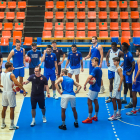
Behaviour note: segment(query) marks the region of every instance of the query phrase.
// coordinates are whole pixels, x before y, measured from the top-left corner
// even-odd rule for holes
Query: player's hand
[[[100,64],[99,67],[102,68],[102,64]]]
[[[67,69],[65,66],[65,71]]]
[[[50,94],[47,94],[47,97],[50,98]]]
[[[84,70],[85,69],[81,68],[81,72],[84,72]]]
[[[26,67],[26,63],[24,63],[24,67]]]
[[[120,86],[118,89],[119,93],[121,89],[121,88]]]
[[[57,74],[55,75],[58,75],[58,71],[54,72]]]
[[[46,50],[44,50],[44,54],[46,54]]]
[[[88,58],[86,57],[83,59],[86,60]]]
[[[41,65],[42,64],[37,65],[40,67]]]
[[[134,79],[133,84],[136,84],[136,79]]]
[[[126,72],[127,75],[131,75],[133,73],[129,72]]]
[[[60,65],[63,63],[63,62],[62,61],[57,64]]]
[[[84,85],[84,89],[86,92],[86,85]]]
[[[24,91],[23,94],[24,98],[26,95],[26,91]]]
[[[108,68],[110,65],[110,63],[107,63]]]

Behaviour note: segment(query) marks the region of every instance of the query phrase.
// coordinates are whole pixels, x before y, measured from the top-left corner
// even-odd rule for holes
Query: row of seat
[[[107,12],[105,11],[99,11],[98,15],[99,19],[107,19]],[[131,19],[139,19],[139,12],[137,11],[131,11],[130,15]],[[86,16],[85,12],[79,11],[78,10],[77,15],[77,19],[85,19],[86,17]],[[66,12],[66,19],[75,19],[75,15],[76,13],[74,12]],[[96,12],[94,11],[89,11],[88,14],[88,19],[96,19]],[[55,13],[55,18],[58,19],[64,19],[64,12],[59,12],[61,11]],[[109,18],[112,19],[118,19],[118,12],[110,12],[109,14]],[[120,19],[129,19],[129,17],[128,12],[120,12]],[[45,12],[45,19],[53,19],[53,12],[49,11]]]
[[[6,19],[10,19],[8,20],[12,19],[15,19],[15,12],[6,12]],[[25,12],[17,12],[16,15],[16,19],[20,20],[21,19],[25,19]],[[4,12],[0,12],[0,19],[4,19],[5,15],[4,17]]]
[[[8,38],[11,38],[11,31],[2,31],[2,37],[10,39]],[[22,31],[13,31],[13,37],[20,37],[21,39],[22,35]]]
[[[16,1],[9,1],[7,6],[9,10],[10,9],[15,9],[17,7],[20,9],[25,9],[26,7],[26,1],[20,1],[18,2],[18,6],[16,5]],[[5,9],[6,7],[6,2],[5,1],[1,1],[0,4],[0,9]]]
[[[52,32],[50,31],[43,31],[42,33],[42,37],[45,38],[51,38],[52,36]],[[54,31],[54,37],[59,38],[63,38],[64,36],[64,34],[63,36],[64,32],[62,31]],[[131,38],[131,34],[130,31],[122,31],[121,37],[125,37],[130,39]],[[70,38],[71,38],[75,37],[74,32],[75,31],[67,31],[66,30],[65,35],[65,37]],[[76,33],[76,37],[83,38],[81,37],[86,37],[85,32],[86,31],[77,31]],[[99,37],[109,37],[108,35],[108,31],[99,31]],[[110,31],[110,37],[119,37],[119,31]],[[88,31],[87,37],[97,36],[96,33],[96,31]],[[140,31],[133,31],[133,37],[140,37]]]
[[[64,1],[57,1],[56,4],[56,8],[59,9],[63,9],[65,8],[65,4]],[[45,6],[47,9],[53,9],[54,7],[54,2],[52,1],[46,1]],[[75,8],[75,2],[73,1],[67,1],[66,4],[66,8],[71,9],[71,8]],[[88,1],[87,6],[89,8],[96,8],[96,1]],[[98,7],[101,8],[106,8],[107,6],[107,2],[105,1],[99,1],[98,3]],[[109,8],[117,8],[118,4],[117,6],[117,1],[109,1],[108,6],[109,4]],[[130,1],[129,4],[130,8],[138,8],[138,2],[136,1]],[[87,7],[85,5],[85,1],[77,1],[77,8],[83,8]],[[127,8],[127,1],[119,1],[119,7],[122,8]]]
[[[85,22],[77,22],[76,29],[78,30],[84,30],[86,29],[85,24],[86,26]],[[88,22],[87,28],[89,29],[87,30],[95,30],[97,29],[96,22]],[[53,28],[53,23],[51,22],[44,22],[44,30],[52,30]],[[118,22],[110,22],[110,30],[119,30],[119,26]],[[129,22],[121,22],[121,30],[130,30],[130,26]],[[62,30],[64,29],[64,25],[63,22],[56,22],[55,25],[55,30]],[[74,22],[66,22],[66,26],[65,24],[66,30],[73,30],[75,29],[74,26]],[[99,22],[99,30],[106,30],[108,29],[107,24],[107,22]],[[132,30],[140,30],[140,23],[138,22],[132,22],[131,27],[132,25]]]

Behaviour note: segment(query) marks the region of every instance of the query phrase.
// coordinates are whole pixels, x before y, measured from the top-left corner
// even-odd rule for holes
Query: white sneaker
[[[32,121],[30,125],[32,127],[36,125],[36,123]]]
[[[19,129],[19,126],[11,125],[13,126],[10,126],[9,130],[14,130]]]
[[[2,124],[1,127],[1,129],[4,129],[6,126],[6,124]]]
[[[115,116],[113,115],[107,119],[110,121],[117,120],[118,119],[116,114],[116,116]]]
[[[53,98],[57,100],[57,99],[60,98],[55,95],[53,95]]]
[[[46,117],[43,117],[43,123],[46,123],[47,122]]]
[[[120,116],[122,115],[117,113],[116,115],[117,119],[121,119],[122,117]]]
[[[100,90],[99,94],[103,94],[105,90],[104,86],[102,86]]]

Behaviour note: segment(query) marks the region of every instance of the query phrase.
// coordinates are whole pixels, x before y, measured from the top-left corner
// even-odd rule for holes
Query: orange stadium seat
[[[13,20],[15,17],[15,13],[13,12],[7,12],[6,15],[6,19]]]
[[[17,12],[16,15],[16,19],[25,19],[25,12]]]
[[[53,12],[45,12],[45,19],[53,19]]]
[[[74,30],[74,22],[66,22],[66,30]]]
[[[77,8],[81,9],[79,8],[85,8],[85,1],[77,1]]]
[[[130,30],[130,27],[129,22],[121,22],[121,30]]]
[[[2,23],[0,23],[0,30],[2,30]]]
[[[54,33],[54,37],[57,38],[63,38],[63,31],[55,31]]]
[[[110,37],[119,37],[119,32],[117,31],[110,31]]]
[[[108,29],[107,26],[107,22],[99,22],[99,30],[107,30]]]
[[[118,19],[118,12],[110,12],[109,14],[109,18],[112,19]]]
[[[45,38],[51,38],[52,37],[51,32],[52,31],[43,31],[42,33],[42,37]]]
[[[2,37],[10,39],[8,38],[11,38],[11,31],[2,31]]]
[[[125,37],[131,39],[130,31],[122,31],[122,37]]]
[[[99,19],[107,19],[107,12],[105,11],[99,11],[99,16],[98,14]]]
[[[0,12],[0,19],[4,19],[4,12]]]
[[[52,30],[53,29],[53,25],[52,22],[44,22],[44,30]]]
[[[66,19],[75,19],[75,13],[73,12],[66,12]]]
[[[45,3],[45,7],[46,9],[50,9],[54,8],[54,2],[52,1],[46,1]]]
[[[9,1],[8,4],[8,9],[15,9],[16,7],[16,1]]]
[[[73,38],[74,36],[74,31],[66,31],[65,37],[69,38]]]
[[[9,46],[9,39],[7,38],[1,37],[1,42],[0,46]]]
[[[110,30],[119,30],[118,22],[110,22]]]
[[[31,46],[33,41],[33,37],[25,37],[24,40],[24,44],[23,45]]]
[[[13,23],[11,22],[7,23],[4,23],[4,30],[12,30],[13,28]]]
[[[121,37],[121,44],[124,42],[128,43],[130,46],[129,39],[128,37]]]
[[[107,6],[107,5],[106,1],[99,1],[98,3],[98,7],[101,8],[106,8]]]
[[[96,31],[88,31],[88,37],[97,36]]]
[[[140,37],[140,31],[133,31],[133,37]]]
[[[85,37],[85,31],[77,31],[76,37]]]
[[[59,9],[64,9],[64,1],[57,1],[56,4],[56,8]]]
[[[96,22],[88,22],[88,30],[96,30]]]
[[[77,12],[77,19],[85,19],[85,12]]]
[[[88,14],[88,19],[96,19],[96,12],[94,11],[89,11]]]
[[[130,1],[129,3],[129,7],[132,8],[138,8],[138,2],[136,1]]]
[[[117,1],[109,1],[109,8],[117,8]]]
[[[66,5],[67,9],[74,8],[75,8],[75,2],[73,1],[67,1]]]
[[[55,22],[55,30],[63,30],[64,28],[63,22]]]
[[[85,30],[85,22],[77,22],[77,30]]]
[[[15,23],[15,30],[23,30],[23,23],[17,22],[19,23]]]
[[[88,8],[96,8],[96,1],[88,1]]]
[[[25,9],[26,7],[26,1],[19,1],[18,4],[18,8],[21,9]]]
[[[16,39],[18,39],[21,43],[21,37],[13,37],[13,45],[14,47],[16,43]]]
[[[55,14],[55,18],[58,19],[64,19],[64,12],[56,12]]]
[[[0,3],[0,9],[5,9],[6,7],[6,2],[2,1]]]
[[[139,12],[137,11],[131,11],[130,17],[132,18],[130,19],[139,19]]]
[[[22,31],[13,31],[13,37],[22,37]]]
[[[108,37],[108,31],[99,31],[99,37]]]
[[[120,19],[128,19],[128,12],[120,12]]]
[[[138,22],[132,22],[132,30],[140,30],[140,23]]]
[[[127,1],[119,1],[119,7],[122,8],[127,8]]]

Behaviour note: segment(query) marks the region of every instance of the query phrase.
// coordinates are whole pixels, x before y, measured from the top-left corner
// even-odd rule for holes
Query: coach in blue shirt
[[[42,55],[41,51],[36,49],[37,48],[37,44],[36,43],[32,43],[32,50],[28,51],[26,55],[26,57],[30,57],[31,59],[31,63],[29,63],[29,75],[35,74],[34,73],[34,68],[37,66],[41,66],[41,65],[39,60]]]

